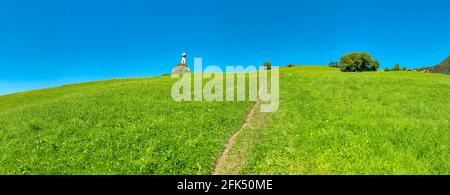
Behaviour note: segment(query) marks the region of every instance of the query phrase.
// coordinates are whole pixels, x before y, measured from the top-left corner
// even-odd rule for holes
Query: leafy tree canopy
[[[380,65],[378,61],[372,58],[370,54],[366,52],[352,52],[341,57],[340,63],[341,69],[341,71],[346,72],[354,72],[373,71],[377,71],[377,70]]]

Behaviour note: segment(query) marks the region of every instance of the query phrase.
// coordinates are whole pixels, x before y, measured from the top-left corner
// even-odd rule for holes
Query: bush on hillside
[[[343,72],[354,72],[373,71],[377,71],[377,70],[379,66],[380,65],[378,61],[372,58],[371,55],[366,52],[352,52],[341,57],[341,59],[339,63],[341,68],[342,73]]]

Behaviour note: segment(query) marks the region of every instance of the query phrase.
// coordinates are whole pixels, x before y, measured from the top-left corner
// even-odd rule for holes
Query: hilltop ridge
[[[450,54],[446,59],[437,65],[429,67],[425,67],[416,69],[416,70],[423,71],[429,71],[435,73],[450,74]]]

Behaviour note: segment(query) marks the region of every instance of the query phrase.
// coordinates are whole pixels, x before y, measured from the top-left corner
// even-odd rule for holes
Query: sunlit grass
[[[238,172],[246,174],[450,174],[450,77],[446,75],[403,72],[342,73],[335,69],[324,67],[296,67],[283,69],[281,79],[281,103],[278,112],[267,115],[264,127],[251,128],[237,141],[244,144],[247,138],[256,143],[253,147],[247,147],[243,152],[248,159]],[[234,150],[239,150],[239,144],[237,144]]]
[[[154,78],[114,80],[65,86],[10,95],[0,97],[0,174],[209,174],[229,135],[240,126],[252,104],[251,102],[174,102],[171,97],[171,86],[176,80],[167,76]]]
[[[404,72],[343,73],[334,68],[322,67],[298,67],[282,68],[280,72],[280,109],[273,113],[256,113],[250,125],[239,134],[230,153],[230,157],[237,157],[238,161],[226,160],[235,164],[224,171],[229,173],[254,174],[450,174],[450,77],[446,75]],[[14,94],[0,97],[0,174],[209,174],[230,134],[241,126],[254,102],[174,102],[171,97],[171,86],[176,80],[166,76],[152,78],[115,80],[78,84]]]

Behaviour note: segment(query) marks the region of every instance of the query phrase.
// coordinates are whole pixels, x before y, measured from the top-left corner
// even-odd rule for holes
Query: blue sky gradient
[[[169,73],[173,65],[179,63],[181,52],[186,51],[188,55],[188,64],[193,64],[193,57],[203,57],[203,65],[260,65],[265,61],[271,61],[273,65],[302,64],[327,64],[331,61],[337,61],[341,55],[353,51],[366,51],[381,62],[382,67],[392,67],[396,62],[411,68],[438,64],[450,54],[450,1],[446,0],[264,0],[257,1],[233,0],[122,0],[57,0],[53,1],[11,0],[0,0],[0,94],[65,84],[104,79],[130,77],[142,77]]]

